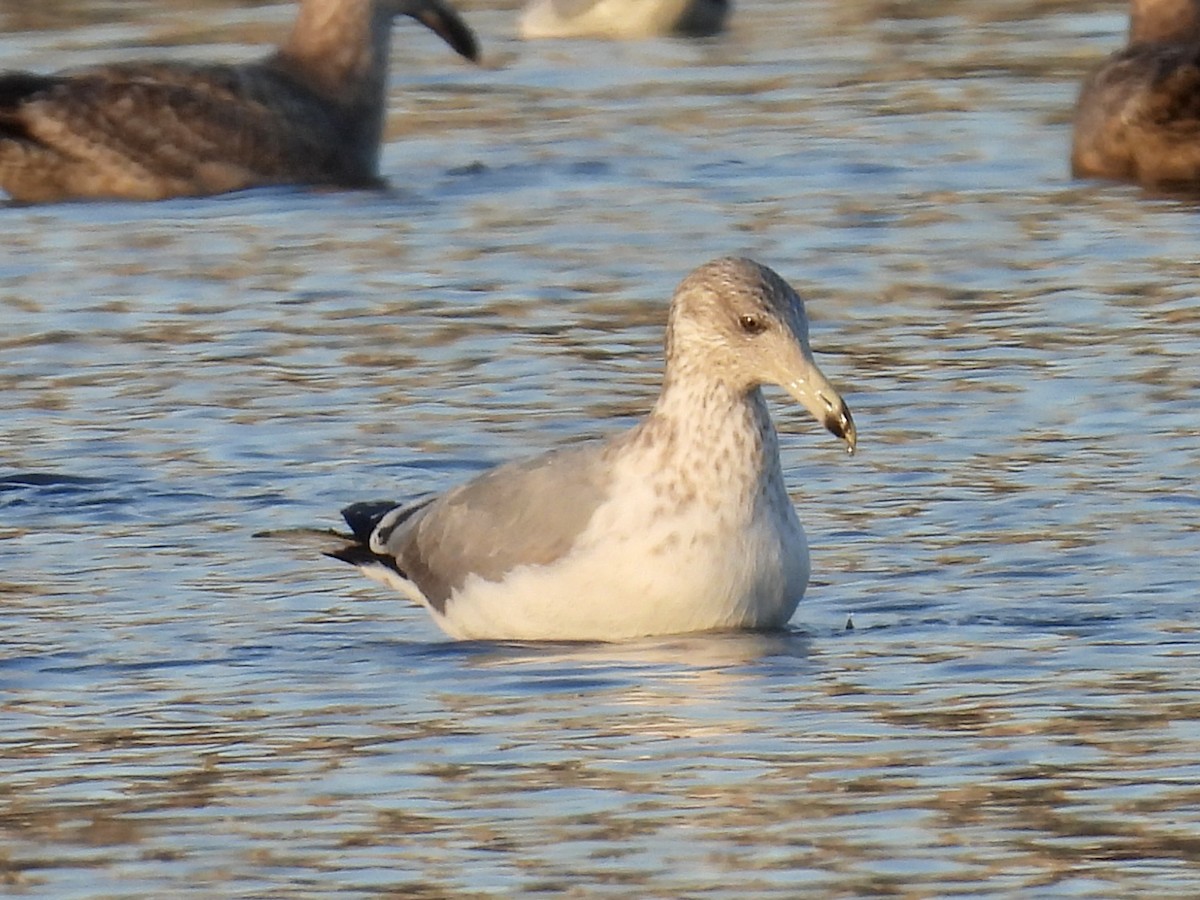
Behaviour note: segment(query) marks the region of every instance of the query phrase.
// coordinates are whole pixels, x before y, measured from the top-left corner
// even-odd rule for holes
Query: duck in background
[[[594,37],[616,39],[636,39],[662,35],[709,36],[720,32],[724,27],[731,8],[731,0],[533,0],[522,13],[519,23],[519,35],[525,39],[583,37]]]
[[[475,36],[456,11],[441,0],[303,0],[288,39],[266,59],[239,65],[164,61],[130,62],[76,69],[48,75],[19,72],[0,73],[0,186],[14,201],[33,202],[110,198],[148,200],[216,194],[263,185],[315,185],[353,188],[381,185],[378,168],[384,123],[392,19],[399,14],[416,18],[467,60],[479,57]]]
[[[1200,0],[1132,0],[1128,47],[1114,54],[1084,81],[1075,109],[1071,166],[1073,175],[1133,182],[1152,188],[1200,188]]]

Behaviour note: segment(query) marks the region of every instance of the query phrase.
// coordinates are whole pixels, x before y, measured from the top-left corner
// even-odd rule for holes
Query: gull
[[[1071,163],[1072,175],[1132,182],[1155,188],[1200,188],[1200,2],[1196,0],[1132,0],[1128,47],[1115,53],[1084,81],[1076,105]]]
[[[0,187],[15,201],[32,203],[107,198],[147,200],[216,194],[264,185],[379,186],[378,166],[383,131],[392,18],[402,14],[418,19],[468,60],[479,56],[474,34],[444,0],[302,0],[296,20],[286,41],[267,58],[239,65],[165,61],[127,62],[76,69],[48,75],[19,72],[0,73]]]
[[[576,37],[641,38],[659,35],[709,36],[717,33],[723,28],[731,6],[731,0],[532,0],[521,15],[518,28],[520,36],[527,39]]]
[[[341,512],[351,531],[325,552],[422,605],[446,634],[459,639],[564,640],[616,640],[688,632],[781,628],[792,616],[811,574],[806,538],[784,482],[776,435],[760,385],[779,384],[853,452],[857,435],[849,409],[813,360],[803,302],[775,271],[746,258],[720,258],[694,269],[677,287],[667,316],[665,373],[657,403],[634,428],[601,440],[570,445],[495,468],[445,493],[408,502],[374,501],[351,504]]]

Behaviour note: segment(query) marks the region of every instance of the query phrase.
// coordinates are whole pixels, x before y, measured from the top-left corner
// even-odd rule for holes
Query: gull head
[[[845,441],[848,453],[856,448],[856,430],[849,408],[816,364],[809,344],[808,325],[803,302],[790,285],[772,270],[749,259],[729,257],[711,261],[692,271],[679,285],[673,299],[667,333],[667,366],[700,369],[737,391],[750,392],[767,383],[780,386],[804,406],[827,430]]]

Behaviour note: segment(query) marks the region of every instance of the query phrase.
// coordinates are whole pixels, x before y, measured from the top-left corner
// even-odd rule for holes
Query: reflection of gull
[[[26,73],[0,74],[0,186],[15,200],[33,202],[80,198],[160,199],[173,196],[213,194],[267,184],[312,184],[354,187],[377,185],[392,17],[402,13],[418,19],[465,57],[476,59],[477,49],[472,31],[443,0],[303,0],[290,36],[277,52],[261,61],[240,65],[169,62],[120,63],[45,76]]]
[[[479,649],[472,657],[471,664],[484,668],[559,667],[564,671],[586,671],[589,677],[596,677],[602,668],[612,666],[626,677],[638,669],[652,668],[656,671],[655,682],[672,681],[687,683],[698,678],[734,676],[740,667],[756,665],[766,659],[809,660],[812,640],[804,634],[786,629],[770,631],[681,634],[641,638],[620,643],[602,642],[523,643],[513,642],[478,644]]]
[[[852,450],[857,438],[849,410],[812,359],[803,304],[776,273],[747,259],[719,259],[696,269],[678,286],[671,306],[666,338],[666,371],[659,399],[647,418],[627,432],[499,467],[443,495],[402,505],[390,502],[358,503],[343,511],[354,537],[329,553],[424,605],[442,628],[454,637],[493,639],[615,639],[703,630],[777,628],[789,620],[808,583],[809,561],[805,537],[784,485],[776,436],[759,385],[780,384]]]
[[[812,639],[801,633],[782,628],[774,631],[710,633],[662,636],[619,642],[480,642],[439,646],[455,648],[455,664],[462,677],[454,687],[439,691],[440,702],[459,712],[485,716],[496,713],[496,704],[506,704],[504,714],[511,714],[513,699],[528,696],[542,711],[558,709],[586,720],[594,714],[603,720],[603,729],[614,734],[635,733],[644,738],[654,735],[669,737],[729,734],[732,723],[726,715],[695,717],[687,707],[719,707],[735,719],[742,699],[761,696],[766,684],[782,681],[792,685],[817,675],[822,667],[812,659]],[[588,709],[578,708],[579,692],[589,695]],[[622,715],[605,715],[617,708]],[[404,654],[415,650],[407,645]]]
[[[525,38],[587,37],[636,38],[668,34],[699,36],[715,34],[722,29],[731,5],[730,0],[532,0],[520,17],[519,34]]]
[[[1085,80],[1076,106],[1071,162],[1073,175],[1132,181],[1151,186],[1200,186],[1200,3],[1195,0],[1132,0],[1129,45],[1115,54]]]

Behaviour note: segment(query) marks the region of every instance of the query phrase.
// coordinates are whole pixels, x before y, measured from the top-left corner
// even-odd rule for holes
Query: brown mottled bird
[[[415,18],[445,40],[459,54],[474,61],[479,53],[473,32],[444,0],[303,0],[287,41],[267,58],[240,65],[155,61],[119,63],[44,75],[21,72],[0,73],[0,187],[18,202],[44,202],[86,198],[158,199],[215,194],[264,185],[295,184],[352,187],[379,186],[378,164],[383,130],[392,18],[402,14]]]
[[[1128,47],[1114,54],[1084,81],[1074,113],[1074,135],[1071,159],[1072,173],[1078,177],[1094,177],[1133,182],[1156,188],[1200,189],[1200,0],[1132,0]]]

